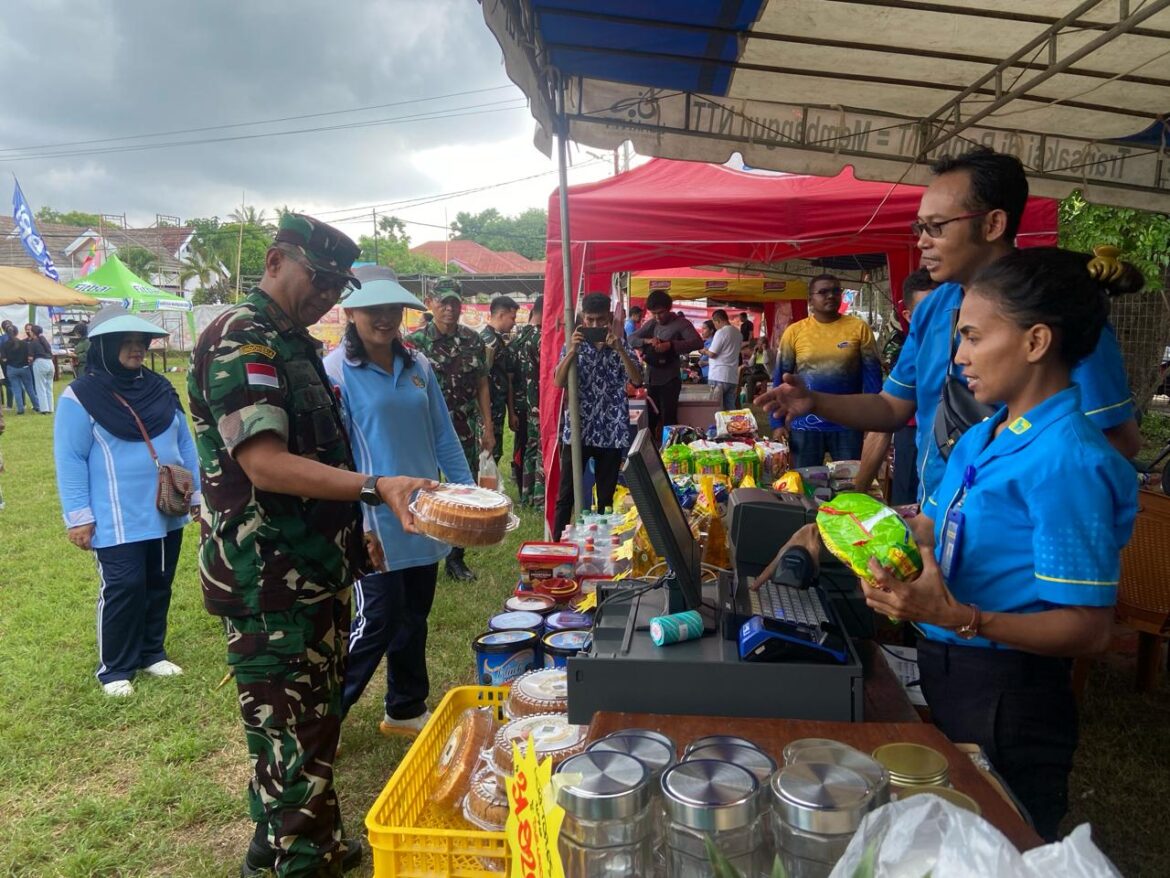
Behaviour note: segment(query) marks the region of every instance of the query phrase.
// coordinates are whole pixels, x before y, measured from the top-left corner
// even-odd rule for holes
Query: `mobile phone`
[[[606,327],[587,327],[583,326],[580,330],[583,338],[586,343],[593,344],[604,343],[610,330]]]

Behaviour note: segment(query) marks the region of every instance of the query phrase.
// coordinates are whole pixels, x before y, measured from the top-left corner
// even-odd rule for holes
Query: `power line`
[[[511,103],[518,99],[511,98],[506,100],[455,108],[450,111],[437,111],[406,116],[329,126],[273,132],[254,133],[217,138],[207,138],[152,144],[127,145],[99,149],[66,151],[36,155],[20,155],[5,157],[0,161],[13,163],[22,161],[143,151],[175,147],[201,145],[212,143],[234,142],[292,135],[354,129],[419,121],[434,121],[526,109],[528,104],[524,99],[514,106],[497,107],[496,104]]]
[[[431,102],[456,97],[514,88],[510,84],[493,87],[455,92],[446,94],[354,108],[242,122],[199,127],[160,132],[152,132],[114,137],[18,147],[0,147],[0,153],[21,152],[35,150],[64,148],[156,137],[161,137],[278,123],[282,122],[347,114],[414,104]]]

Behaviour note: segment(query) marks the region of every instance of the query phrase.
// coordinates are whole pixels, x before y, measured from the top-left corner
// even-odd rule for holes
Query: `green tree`
[[[237,274],[241,275],[240,289],[244,290],[263,275],[265,257],[272,240],[271,228],[256,224],[264,219],[264,212],[243,211],[244,218],[250,217],[255,221],[242,224],[237,221],[224,223],[218,217],[189,219],[187,225],[195,230],[193,246],[201,250],[210,259],[218,261],[228,270],[231,279],[230,284],[234,291]]]
[[[234,210],[229,214],[229,219],[238,224],[241,223],[247,226],[252,226],[268,230],[272,229],[272,225],[267,218],[266,212],[249,205],[243,205],[242,207]]]
[[[384,216],[379,218],[377,237],[365,235],[360,237],[358,243],[361,249],[358,261],[371,262],[392,268],[400,275],[424,274],[441,274],[448,273],[441,262],[428,256],[410,253],[410,238],[406,232],[404,222],[395,216]]]
[[[135,274],[143,279],[153,283],[153,275],[158,271],[160,263],[159,255],[144,247],[136,245],[132,245],[120,249],[117,253],[118,258]]]
[[[539,260],[544,258],[547,223],[547,210],[540,208],[530,208],[514,217],[503,216],[496,208],[489,208],[476,214],[459,212],[450,227],[455,238],[474,241],[494,251],[515,251],[529,259]]]
[[[98,228],[100,224],[100,215],[76,211],[59,212],[48,206],[44,206],[36,211],[35,216],[38,222]]]
[[[1167,267],[1170,262],[1170,216],[1131,208],[1119,208],[1088,203],[1079,190],[1064,198],[1059,207],[1060,246],[1091,253],[1093,247],[1100,244],[1112,244],[1120,249],[1124,257],[1141,269],[1146,278],[1148,290],[1159,290],[1165,288]]]

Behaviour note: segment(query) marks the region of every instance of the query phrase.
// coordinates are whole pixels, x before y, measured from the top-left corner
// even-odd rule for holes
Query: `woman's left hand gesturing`
[[[939,567],[932,554],[928,552],[923,554],[923,570],[916,579],[906,582],[899,580],[872,558],[869,562],[869,569],[876,585],[863,584],[867,605],[894,620],[920,622],[947,628],[956,628],[966,624],[971,612],[956,600],[947,587]]]

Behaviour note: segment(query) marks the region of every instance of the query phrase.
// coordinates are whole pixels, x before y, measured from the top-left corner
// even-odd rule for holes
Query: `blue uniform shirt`
[[[448,482],[474,483],[435,375],[427,359],[416,350],[410,368],[397,356],[390,375],[378,365],[348,359],[343,348],[334,349],[324,360],[325,369],[341,394],[345,421],[359,472],[374,474],[438,479],[440,470]],[[374,532],[383,547],[387,572],[435,563],[448,555],[449,546],[420,534],[406,534],[392,511],[385,505],[373,507],[362,504],[365,532]]]
[[[954,339],[951,329],[962,300],[962,287],[955,283],[946,283],[931,292],[915,310],[908,337],[896,364],[882,388],[893,396],[916,403],[918,462],[921,501],[925,513],[934,517],[939,515],[937,490],[946,465],[939,452],[933,434],[935,418],[947,370],[965,382],[960,368],[953,363]],[[1072,381],[1080,387],[1083,411],[1101,431],[1123,424],[1134,416],[1127,377],[1113,330],[1108,324],[1102,333],[1096,349],[1072,371]]]
[[[935,521],[936,556],[941,558],[944,522],[948,511],[960,501],[964,522],[957,563],[946,582],[956,599],[988,611],[1027,613],[1067,606],[1109,607],[1116,602],[1121,550],[1131,535],[1137,508],[1137,481],[1132,467],[1109,443],[1100,430],[1081,410],[1081,395],[1075,384],[1048,399],[994,435],[994,429],[1006,418],[1006,408],[968,430],[954,447],[939,488],[940,505]],[[922,624],[921,628],[930,639],[979,646],[995,646],[983,637],[965,641],[949,630]],[[963,480],[968,467],[974,468],[974,481],[964,497]]]

